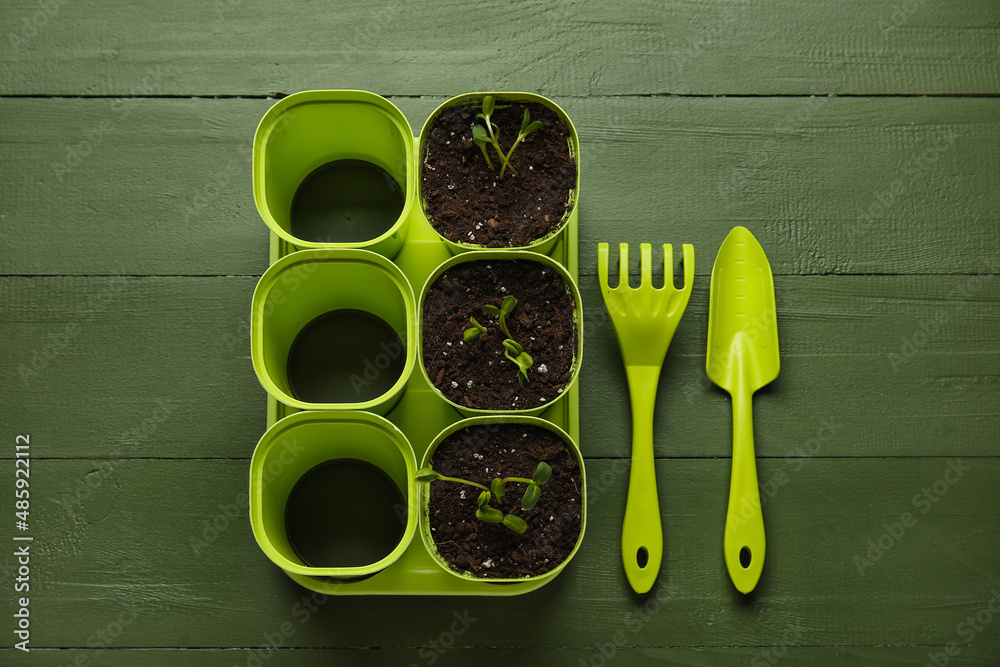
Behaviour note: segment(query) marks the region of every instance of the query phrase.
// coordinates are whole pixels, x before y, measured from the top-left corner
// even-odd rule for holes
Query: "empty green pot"
[[[279,101],[266,112],[259,124],[254,138],[252,167],[254,200],[262,219],[274,233],[298,248],[364,248],[392,258],[399,250],[405,238],[415,190],[412,130],[402,113],[389,101],[370,92],[347,90],[320,90],[295,93]],[[351,242],[327,242],[301,238],[294,233],[291,217],[293,199],[303,181],[320,166],[342,160],[358,160],[375,166],[392,176],[402,196],[402,209],[394,223],[385,231],[372,238]]]
[[[367,412],[307,412],[293,414],[277,422],[264,434],[253,453],[250,469],[250,518],[255,539],[268,558],[288,573],[316,577],[357,578],[377,573],[397,560],[410,544],[417,524],[414,453],[405,435],[386,419]],[[296,484],[307,473],[323,462],[352,459],[370,464],[385,473],[397,487],[405,505],[392,508],[402,525],[400,541],[383,557],[373,562],[351,567],[313,567],[304,563],[290,543],[285,523],[287,502]],[[341,512],[358,511],[357,507],[345,506]]]
[[[402,271],[385,257],[365,250],[323,250],[315,249],[296,252],[277,260],[262,276],[254,292],[251,308],[251,356],[256,374],[263,387],[279,401],[289,406],[305,410],[367,410],[380,414],[386,414],[398,401],[412,372],[416,357],[415,302],[411,286]],[[358,371],[342,381],[349,384],[360,400],[331,403],[308,402],[295,397],[289,376],[289,353],[299,333],[320,315],[343,310],[357,310],[378,317],[393,330],[401,343],[384,346],[369,358],[357,358]],[[405,355],[398,379],[381,394],[371,399],[362,393],[387,367],[387,362],[397,361],[400,354]],[[354,349],[338,349],[332,352],[350,358],[359,356]],[[381,380],[376,386],[389,385]]]

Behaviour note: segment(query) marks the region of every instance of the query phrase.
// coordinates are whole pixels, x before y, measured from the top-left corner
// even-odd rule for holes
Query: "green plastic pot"
[[[565,111],[551,100],[541,95],[523,92],[475,92],[457,96],[448,100],[438,107],[426,121],[420,133],[417,154],[418,160],[417,173],[419,174],[427,152],[426,139],[441,113],[454,106],[462,106],[481,105],[484,97],[492,95],[499,104],[514,102],[536,103],[544,106],[555,112],[570,134],[569,143],[569,150],[576,163],[576,182],[569,195],[569,205],[558,228],[525,246],[512,246],[506,249],[527,250],[544,254],[550,254],[568,224],[575,224],[578,218],[578,203],[580,187],[580,167],[579,138],[575,127]],[[457,254],[475,250],[483,250],[485,246],[478,244],[452,241],[438,234],[441,240],[452,254]],[[425,210],[420,178],[418,175],[416,199],[421,212],[433,229],[431,218]]]
[[[463,429],[475,426],[497,424],[522,424],[536,426],[547,430],[559,436],[576,459],[579,465],[581,478],[581,519],[579,535],[573,549],[564,560],[551,570],[543,574],[531,577],[487,579],[454,570],[438,552],[432,536],[429,515],[429,505],[430,493],[429,484],[417,484],[417,491],[420,510],[421,536],[428,551],[439,566],[447,572],[466,581],[507,584],[529,580],[533,582],[546,583],[559,574],[577,553],[584,537],[587,516],[586,475],[584,460],[576,443],[571,436],[554,424],[544,419],[524,415],[506,416],[475,417],[464,419],[449,426],[436,436],[424,454],[421,464],[421,468],[428,466],[438,446],[451,435]],[[432,482],[431,485],[445,482]]]
[[[260,121],[254,137],[252,166],[254,199],[260,215],[271,231],[297,248],[363,248],[391,257],[399,251],[405,239],[415,191],[412,130],[402,113],[389,101],[370,92],[349,90],[316,90],[296,93],[282,99],[269,109]],[[305,177],[324,164],[341,159],[363,160],[381,167],[395,179],[404,195],[404,208],[393,226],[378,237],[355,243],[327,243],[298,238],[291,231],[290,213],[293,196]]]
[[[293,414],[275,423],[261,438],[252,456],[250,468],[250,518],[255,539],[268,558],[290,575],[352,579],[377,573],[396,561],[404,552],[412,540],[417,524],[414,453],[405,435],[386,419],[367,412],[307,412]],[[407,521],[400,541],[390,553],[376,562],[356,567],[311,567],[303,563],[290,545],[285,528],[285,507],[290,494],[297,481],[312,468],[327,461],[347,458],[364,461],[381,469],[394,481],[406,502],[406,511],[398,514]]]
[[[295,252],[278,260],[263,274],[254,291],[251,307],[251,356],[255,372],[265,390],[285,405],[304,410],[367,410],[380,414],[386,414],[398,401],[412,372],[416,357],[415,301],[410,283],[399,268],[383,256],[366,250],[315,249]],[[317,316],[340,309],[356,309],[375,315],[392,327],[404,345],[405,363],[400,377],[384,394],[371,400],[347,403],[313,403],[300,400],[292,394],[287,371],[288,355],[297,334]]]
[[[577,381],[582,364],[583,346],[583,324],[582,299],[576,281],[563,265],[546,255],[518,250],[492,250],[486,251],[467,252],[453,256],[443,262],[432,272],[421,290],[417,320],[421,338],[418,352],[420,361],[419,366],[425,380],[438,397],[449,404],[466,417],[501,414],[508,415],[539,415],[563,400]],[[480,260],[502,261],[519,260],[529,260],[541,263],[557,272],[571,291],[576,305],[574,318],[577,334],[577,344],[572,373],[562,392],[548,403],[534,408],[510,410],[490,410],[471,408],[456,403],[447,398],[433,383],[424,364],[422,339],[424,324],[424,303],[428,292],[434,283],[445,271],[462,263]]]

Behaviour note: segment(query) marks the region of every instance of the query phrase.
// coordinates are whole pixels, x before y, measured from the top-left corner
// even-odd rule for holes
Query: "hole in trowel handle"
[[[745,569],[749,568],[752,558],[751,552],[748,546],[744,546],[741,550],[739,554],[739,558],[741,566]]]
[[[648,562],[648,550],[644,547],[640,547],[637,552],[636,556],[636,560],[638,565],[640,569],[645,568]]]

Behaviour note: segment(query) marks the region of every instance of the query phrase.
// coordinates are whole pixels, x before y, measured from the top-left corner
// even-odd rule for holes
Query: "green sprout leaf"
[[[509,338],[504,340],[502,344],[506,348],[509,353],[516,355],[520,355],[523,351],[523,347],[515,341]],[[515,359],[508,356],[511,361],[515,361]],[[506,351],[504,355],[507,355]]]
[[[521,518],[511,514],[508,514],[503,517],[502,521],[505,526],[516,533],[520,534],[524,534],[528,527],[526,522]]]
[[[491,116],[495,108],[495,99],[491,96],[486,96],[482,103],[482,113],[477,113],[476,118],[483,121],[485,128],[476,124],[473,129],[473,140],[482,152],[491,170],[496,171],[488,155],[486,144],[491,144],[499,157],[502,165],[500,173],[502,178],[507,168],[510,167],[511,171],[516,175],[514,168],[508,163],[507,158],[500,146],[499,139],[499,126],[491,121]]]
[[[504,176],[505,170],[508,165],[516,176],[516,172],[510,163],[510,159],[520,142],[529,135],[544,126],[540,121],[531,122],[529,112],[526,108],[520,131],[517,138],[507,153],[504,157],[504,164],[501,169],[500,176],[501,180]]]
[[[416,475],[416,481],[419,483],[429,483],[441,479],[442,476],[431,467],[427,466],[419,470]]]
[[[487,150],[486,145],[490,140],[486,131],[481,125],[475,125],[473,128],[473,141],[480,149],[490,169],[496,171],[489,157]],[[482,118],[482,113],[477,116]]]
[[[539,486],[544,485],[551,477],[552,473],[552,469],[550,465],[543,461],[539,462],[533,475],[532,481]]]
[[[487,506],[491,498],[491,491],[485,490],[479,494],[477,502],[478,507],[482,508]]]
[[[484,311],[488,314],[499,317],[499,326],[508,339],[512,338],[507,325],[507,318],[517,304],[517,299],[509,295],[504,298],[500,307],[490,304],[484,305]]]
[[[477,321],[474,317],[470,317],[470,321],[473,326],[463,332],[463,339],[465,342],[469,342],[478,338],[481,336],[485,338],[486,334],[488,330]]]
[[[476,512],[476,517],[481,520],[490,523],[499,523],[503,521],[505,515],[501,511],[493,507],[487,505],[479,508]]]
[[[500,478],[496,478],[491,482],[491,487],[492,493],[496,496],[498,500],[502,499],[506,494],[506,490],[503,482]]]
[[[506,349],[504,354],[506,358],[514,363],[518,368],[518,380],[521,385],[531,382],[526,372],[533,366],[533,359],[528,353],[524,351],[522,346],[515,341],[506,338],[502,343]]]
[[[516,298],[508,294],[504,299],[501,305],[500,312],[500,316],[505,318],[511,313],[518,302]]]
[[[527,487],[521,500],[521,507],[526,510],[532,509],[537,503],[541,494],[541,490],[539,486],[533,482],[527,485]]]

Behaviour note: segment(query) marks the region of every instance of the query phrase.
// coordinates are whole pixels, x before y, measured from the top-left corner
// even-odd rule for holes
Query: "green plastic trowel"
[[[763,250],[750,231],[738,225],[728,234],[717,255],[711,277],[706,369],[709,379],[731,394],[733,410],[733,446],[731,480],[724,543],[725,562],[732,581],[740,592],[748,593],[754,589],[761,575],[765,554],[765,537],[756,470],[753,438],[752,401],[753,393],[776,378],[780,367],[775,312],[775,300],[772,271]]]

